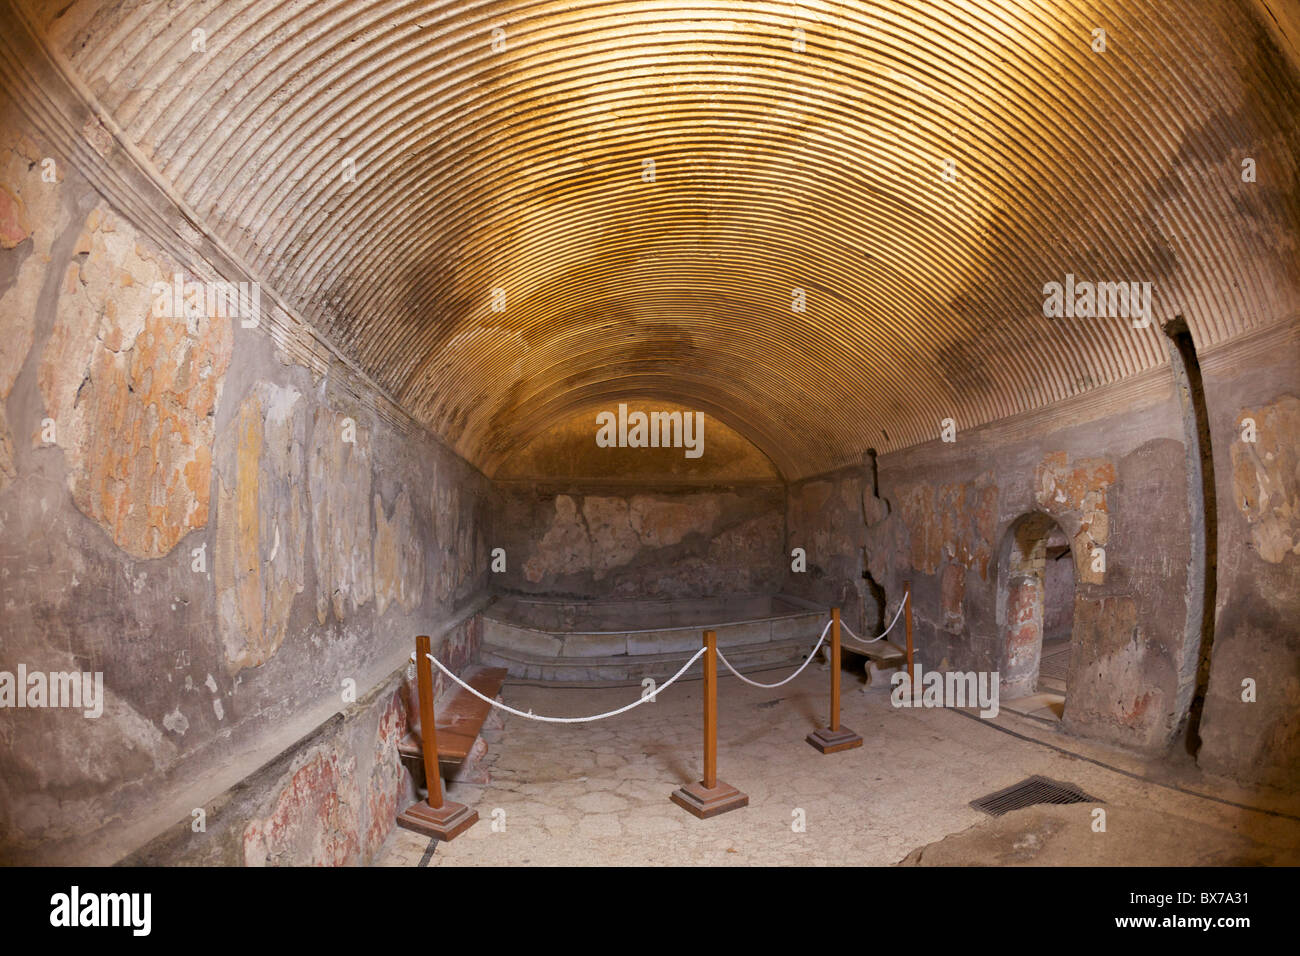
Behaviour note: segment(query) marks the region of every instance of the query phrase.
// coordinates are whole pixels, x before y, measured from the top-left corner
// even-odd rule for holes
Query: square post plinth
[[[748,796],[723,781],[717,781],[713,788],[709,788],[702,781],[681,787],[669,795],[674,803],[701,819],[706,819],[728,811],[748,806]]]
[[[696,783],[686,785],[670,794],[670,799],[676,804],[701,819],[706,819],[728,811],[748,806],[748,796],[717,778],[717,691],[716,668],[717,652],[715,631],[707,629],[704,633],[705,653],[703,659],[704,692],[703,697],[704,779]]]
[[[823,754],[833,753],[862,746],[863,740],[859,735],[845,727],[834,730],[827,728],[820,728],[809,734],[805,740]]]
[[[440,808],[433,808],[425,801],[419,801],[398,814],[396,821],[398,826],[426,835],[449,841],[472,826],[479,818],[477,812],[463,804],[445,800]]]

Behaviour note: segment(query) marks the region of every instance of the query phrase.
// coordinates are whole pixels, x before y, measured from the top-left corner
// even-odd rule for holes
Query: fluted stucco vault
[[[629,395],[667,400],[710,413],[751,439],[789,480],[855,462],[866,445],[886,451],[931,440],[945,417],[965,428],[1057,401],[1168,363],[1158,324],[1183,314],[1200,349],[1295,315],[1300,299],[1300,139],[1293,11],[1288,3],[1047,3],[1001,0],[984,3],[675,3],[360,3],[247,0],[230,3],[18,3],[16,12],[101,109],[105,128],[195,216],[195,224],[402,409],[492,477],[511,453],[558,422]],[[1082,280],[1152,282],[1152,323],[1043,317],[1043,286],[1070,273]],[[1256,160],[1255,182],[1243,181],[1245,159]]]
[[[186,3],[11,0],[16,15],[101,113],[103,152],[120,148],[171,194],[201,236],[268,289],[280,307],[488,476],[549,427],[630,396],[670,401],[714,415],[753,442],[788,481],[934,438],[946,417],[963,428],[1034,409],[1168,363],[1159,324],[1183,314],[1200,350],[1295,315],[1300,307],[1300,140],[1294,4],[1280,0],[887,2],[370,2],[254,0]],[[1043,285],[1065,278],[1152,283],[1152,323],[1043,316]]]

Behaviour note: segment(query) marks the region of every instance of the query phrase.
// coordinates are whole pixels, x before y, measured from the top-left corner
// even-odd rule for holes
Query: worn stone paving
[[[1034,773],[1074,782],[1106,802],[1108,833],[1092,834],[1090,812],[1075,814],[1076,839],[1094,839],[1086,863],[1233,862],[1227,852],[1238,843],[1290,849],[1300,848],[1300,823],[1246,812],[1149,784],[1001,733],[950,711],[892,708],[887,688],[860,693],[847,671],[842,722],[865,737],[861,749],[823,756],[803,740],[826,716],[828,670],[813,665],[791,684],[771,692],[720,677],[719,777],[750,795],[749,807],[700,822],[668,801],[671,790],[701,774],[701,682],[679,683],[653,703],[593,725],[548,725],[509,716],[491,744],[491,785],[452,785],[448,796],[477,808],[481,821],[451,843],[438,845],[427,865],[880,865],[898,863],[915,850],[991,819],[966,804]],[[513,706],[559,717],[599,712],[627,703],[635,688],[573,689],[507,686],[503,698]],[[1141,758],[1091,746],[1004,711],[998,722],[1016,721],[1016,730],[1139,772],[1152,770]],[[417,866],[430,841],[409,831],[394,829],[376,860],[378,865]],[[1022,849],[1008,858],[967,859],[962,862],[1034,862]],[[1124,826],[1128,809],[1142,813],[1141,828]],[[771,672],[756,678],[773,682],[783,675]],[[800,810],[807,829],[794,829]]]

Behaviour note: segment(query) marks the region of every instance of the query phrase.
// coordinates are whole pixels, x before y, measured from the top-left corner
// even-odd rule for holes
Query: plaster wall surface
[[[869,467],[845,470],[790,487],[787,546],[808,549],[809,571],[788,575],[789,593],[844,606],[852,628],[872,636],[892,618],[907,582],[912,586],[916,645],[923,667],[1005,672],[1022,611],[1008,569],[1012,525],[1030,513],[1047,515],[1066,533],[1074,563],[1073,652],[1064,722],[1068,730],[1144,750],[1167,747],[1178,723],[1177,700],[1194,675],[1182,664],[1189,540],[1181,423],[1168,376],[1153,379],[1140,402],[1109,405],[1104,392],[1085,405],[957,434],[954,443],[938,440],[878,459],[878,491],[872,488]],[[1099,547],[1105,551],[1104,572],[1091,560]]]
[[[1202,362],[1212,430],[1218,506],[1218,567],[1213,652],[1202,725],[1199,763],[1216,772],[1296,790],[1300,781],[1300,639],[1300,337],[1294,334],[1261,348],[1223,352]]]
[[[496,495],[486,477],[425,434],[400,431],[354,398],[358,388],[342,365],[322,373],[295,364],[259,329],[200,309],[175,317],[154,308],[154,283],[199,277],[118,212],[66,162],[54,183],[41,180],[41,159],[56,152],[35,133],[6,126],[0,148],[0,438],[0,671],[103,673],[104,706],[98,718],[70,708],[8,709],[0,726],[0,859],[10,862],[113,862],[379,689],[389,689],[418,632],[432,632],[482,603],[487,592],[487,517]],[[334,781],[366,789],[375,774],[399,773],[389,746],[394,715],[380,745],[371,728],[348,734],[306,761],[299,783],[323,802]],[[322,827],[351,834],[329,849],[264,837],[267,860],[344,862],[364,858],[383,813],[344,820],[320,804]],[[472,658],[479,630],[471,628],[445,650],[456,667]],[[396,776],[373,785],[395,800]],[[285,811],[268,810],[271,829],[282,828]]]
[[[636,492],[623,487],[590,485],[543,486],[510,484],[502,487],[502,520],[494,526],[495,538],[507,550],[507,573],[494,576],[500,588],[513,593],[588,598],[723,597],[735,594],[774,594],[782,582],[783,487],[779,485],[743,485],[715,488],[649,488]]]
[[[1011,523],[1030,513],[1046,513],[1066,532],[1073,562],[1072,650],[1064,729],[1153,753],[1182,745],[1181,734],[1196,687],[1199,628],[1189,603],[1192,548],[1185,435],[1171,378],[1154,379],[1141,399],[1062,406],[1051,416],[1029,416],[883,457],[878,462],[879,492],[873,494],[869,468],[848,469],[790,486],[787,546],[808,548],[809,573],[788,575],[789,593],[845,606],[851,625],[872,634],[893,615],[906,581],[913,586],[917,652],[927,668],[1004,669],[1019,605],[1006,571]],[[1211,424],[1218,507],[1217,610],[1199,761],[1206,769],[1247,781],[1294,788],[1300,768],[1300,745],[1294,715],[1300,703],[1300,537],[1295,450],[1300,444],[1300,351],[1293,321],[1209,351],[1201,359]],[[1104,549],[1104,572],[1091,558]],[[1253,421],[1255,441],[1243,440]]]

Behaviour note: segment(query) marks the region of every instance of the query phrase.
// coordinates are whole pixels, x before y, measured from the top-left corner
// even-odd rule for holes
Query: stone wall
[[[636,493],[615,487],[580,485],[547,488],[528,483],[503,484],[504,507],[493,536],[506,550],[506,573],[494,575],[499,588],[519,593],[590,598],[704,597],[777,592],[782,582],[783,487],[775,484],[693,489],[662,489]]]
[[[415,698],[414,667],[407,665],[383,681],[360,700],[335,715],[234,786],[204,802],[204,828],[198,832],[191,813],[122,861],[129,865],[364,865],[371,862],[393,827],[397,811],[416,799],[415,785],[397,753],[397,744],[406,733]],[[442,657],[454,668],[464,667],[473,657],[480,638],[481,616],[472,614],[450,627],[440,640]]]
[[[851,626],[874,634],[892,616],[908,580],[913,585],[917,651],[927,667],[1007,669],[1014,632],[1034,613],[1035,602],[1022,600],[1042,582],[1015,574],[1013,525],[1029,514],[1048,515],[1065,531],[1073,560],[1072,654],[1064,724],[1069,731],[1153,752],[1184,744],[1182,735],[1196,691],[1200,632],[1189,576],[1196,541],[1190,532],[1187,453],[1181,407],[1168,374],[1143,396],[1108,390],[1045,413],[961,433],[954,444],[938,441],[879,459],[877,493],[868,464],[795,484],[789,494],[787,546],[808,549],[808,572],[789,575],[787,590],[820,602],[840,602]],[[1217,492],[1217,603],[1198,761],[1207,770],[1246,781],[1295,788],[1300,778],[1300,506],[1300,334],[1294,319],[1215,349],[1201,358],[1211,428]],[[1104,571],[1088,557],[1104,548]]]
[[[820,603],[840,602],[851,628],[873,635],[893,616],[906,582],[912,583],[916,646],[925,667],[1006,672],[1013,651],[1008,642],[1026,611],[1017,606],[1018,585],[1042,589],[1041,577],[1017,578],[1009,569],[1014,543],[1013,526],[1027,515],[1042,514],[1061,526],[1070,545],[1076,581],[1073,633],[1075,642],[1064,721],[1068,730],[1137,748],[1157,750],[1171,742],[1181,718],[1178,706],[1195,679],[1183,652],[1189,540],[1182,423],[1168,373],[1140,393],[1099,393],[1041,414],[956,434],[956,442],[935,441],[879,459],[875,488],[869,464],[792,485],[789,498],[787,550],[801,546],[808,552],[808,571],[789,574],[789,591]],[[1105,549],[1105,569],[1098,571],[1093,548]],[[1042,619],[1034,620],[1035,635],[1041,635]]]
[[[193,274],[114,209],[60,159],[56,182],[41,179],[49,147],[6,126],[0,141],[0,540],[0,672],[103,672],[106,703],[97,719],[71,709],[7,709],[0,725],[0,861],[108,863],[120,858],[282,753],[293,766],[289,798],[270,793],[261,825],[240,835],[247,862],[351,862],[365,859],[391,819],[399,769],[390,746],[400,718],[388,711],[393,679],[421,631],[431,632],[482,604],[488,584],[486,522],[496,494],[485,477],[419,430],[405,428],[358,398],[368,388],[336,362],[327,373],[296,365],[263,330],[199,309],[180,319],[153,309],[153,283]],[[474,624],[447,653],[462,665],[472,656],[479,628]],[[292,749],[340,713],[350,730]],[[357,788],[359,802],[329,803],[337,786]],[[356,700],[378,701],[358,717]]]
[[[1284,339],[1265,339],[1256,348],[1222,349],[1203,360],[1215,463],[1219,537],[1215,637],[1201,733],[1200,764],[1215,771],[1292,790],[1300,786],[1300,574],[1300,336],[1294,321]]]

